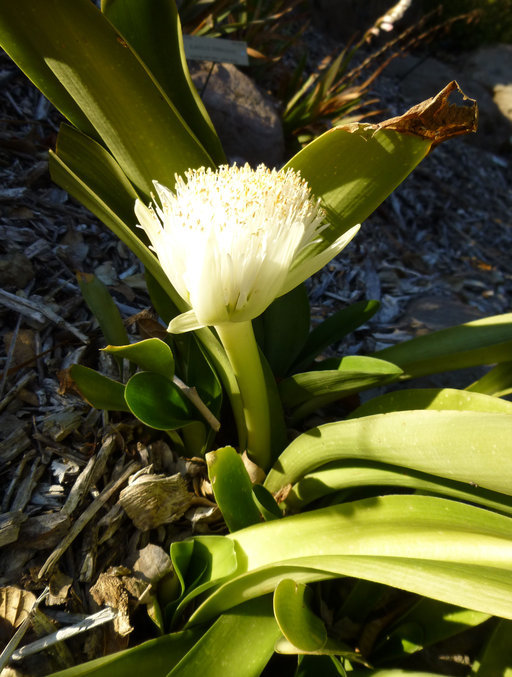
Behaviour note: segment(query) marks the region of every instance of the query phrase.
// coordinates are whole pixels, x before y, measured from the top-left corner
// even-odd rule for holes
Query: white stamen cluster
[[[261,314],[275,298],[286,291],[286,278],[298,254],[306,247],[317,241],[324,226],[324,214],[318,202],[313,200],[307,183],[291,169],[284,171],[270,170],[261,164],[255,171],[248,165],[241,167],[221,166],[216,172],[203,167],[186,172],[185,179],[177,178],[174,192],[155,182],[155,187],[160,203],[153,210],[137,202],[136,211],[141,226],[146,232],[165,272],[180,295],[192,307],[192,312],[179,317],[170,330],[181,331],[207,325],[216,325],[231,321],[247,321]],[[179,321],[187,315],[187,321]]]

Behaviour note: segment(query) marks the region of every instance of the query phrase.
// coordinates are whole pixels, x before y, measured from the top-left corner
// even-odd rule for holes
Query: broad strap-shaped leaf
[[[191,79],[186,61],[180,23],[175,0],[152,0],[148,3],[137,0],[102,0],[102,11],[137,53],[202,144],[217,164],[225,163],[226,159],[221,145],[212,123]]]
[[[285,409],[293,410],[292,422],[299,420],[313,411],[352,394],[397,380],[403,372],[398,366],[386,361],[364,356],[348,356],[337,360],[329,361],[330,365],[333,361],[336,368],[308,372],[296,374],[285,379],[278,385]],[[321,361],[318,366],[323,367]]]
[[[260,317],[253,321],[256,338],[274,374],[278,378],[285,376],[299,353],[309,334],[310,314],[308,295],[304,284],[300,284],[293,290],[275,300]]]
[[[101,139],[138,190],[149,197],[154,179],[173,188],[175,173],[182,173],[190,167],[212,166],[213,162],[176,109],[128,44],[90,0],[49,0],[43,4],[25,0],[15,3],[2,3],[0,38],[3,47],[41,90],[53,98],[53,102],[59,107],[62,98],[55,96],[55,78],[85,115]],[[70,111],[63,107],[64,114]]]
[[[512,313],[484,318],[415,338],[377,352],[374,356],[394,363],[403,369],[407,377],[419,377],[425,375],[480,365],[509,361],[512,353]]]
[[[473,411],[504,413],[512,414],[512,403],[505,400],[476,392],[447,388],[419,388],[395,391],[379,396],[367,401],[352,412],[348,418],[355,418],[388,412],[419,409]]]
[[[134,211],[135,202],[139,195],[132,185],[119,165],[110,153],[100,144],[81,132],[66,124],[61,124],[58,135],[55,153],[59,160],[82,180],[88,187],[91,193],[97,196],[105,204],[143,241],[147,241],[143,230],[136,227],[136,219]],[[50,170],[52,174],[55,163],[54,153],[50,152]]]
[[[118,308],[104,283],[94,275],[80,272],[77,275],[77,280],[83,296],[89,308],[97,320],[104,336],[107,342],[116,345],[123,345],[129,341],[125,326]]]
[[[380,302],[373,300],[357,302],[340,310],[330,316],[314,328],[309,335],[293,366],[293,372],[303,372],[324,349],[341,340],[347,335],[368,321],[379,310]]]
[[[195,627],[188,630],[167,635],[148,641],[131,648],[77,665],[55,673],[50,677],[137,677],[146,672],[153,677],[165,677],[169,672],[195,644],[203,633],[203,628]]]
[[[511,640],[512,624],[508,619],[498,621],[489,637],[479,658],[475,661],[471,674],[477,677],[511,677],[512,673],[512,644]]]
[[[322,425],[299,436],[284,451],[267,476],[265,486],[273,492],[290,483],[294,483],[303,476],[327,463],[349,459],[356,459],[394,465],[465,483],[475,483],[484,488],[510,495],[512,491],[510,480],[512,473],[512,418],[509,414],[465,411],[418,411],[414,410],[377,415]]]
[[[327,642],[327,632],[324,622],[310,609],[307,594],[312,592],[303,583],[296,583],[291,579],[284,579],[278,584],[274,593],[273,605],[275,618],[285,638],[298,649],[307,652],[315,652],[323,649]]]
[[[377,497],[316,510],[253,526],[226,536],[235,546],[238,563],[236,575],[218,583],[191,617],[190,624],[201,623],[248,598],[266,594],[286,578],[304,583],[342,576],[353,576],[386,584],[446,602],[505,618],[512,617],[512,538],[510,518],[472,506],[448,500],[424,496],[390,496]]]
[[[373,665],[388,664],[393,660],[415,652],[451,637],[466,630],[479,625],[489,619],[489,615],[457,606],[426,598],[421,598],[386,630],[385,637],[382,637],[371,654],[371,661]]]
[[[512,361],[507,361],[499,364],[494,367],[478,380],[469,386],[466,390],[474,392],[492,395],[496,397],[503,397],[512,393]]]
[[[300,172],[311,188],[314,195],[321,199],[331,226],[322,233],[322,241],[316,247],[321,251],[325,246],[325,242],[331,242],[355,225],[363,222],[406,177],[430,151],[431,142],[411,134],[404,134],[390,130],[380,129],[373,125],[359,123],[331,130],[318,137],[290,160],[285,166]]]
[[[196,677],[207,670],[208,677],[258,677],[274,652],[274,645],[281,635],[280,629],[275,620],[272,610],[272,600],[269,596],[249,601],[221,615],[168,675],[168,677]]]
[[[301,478],[291,489],[287,495],[283,507],[297,511],[316,500],[331,493],[361,488],[374,487],[377,493],[383,487],[393,487],[400,491],[407,489],[427,494],[443,496],[479,505],[506,514],[512,515],[512,496],[484,489],[476,485],[458,482],[392,465],[354,460],[349,460],[327,464]]]
[[[241,456],[233,448],[228,446],[209,452],[206,456],[208,468],[208,473],[215,499],[221,511],[229,531],[235,531],[261,521],[261,515],[253,498],[252,491],[252,483]]]

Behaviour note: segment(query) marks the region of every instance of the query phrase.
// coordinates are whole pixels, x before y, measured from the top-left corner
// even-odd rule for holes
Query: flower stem
[[[240,389],[244,417],[247,430],[247,452],[251,460],[264,470],[268,470],[271,462],[270,447],[270,415],[268,398],[264,375],[258,347],[255,338],[251,321],[226,323],[215,327],[233,368]]]

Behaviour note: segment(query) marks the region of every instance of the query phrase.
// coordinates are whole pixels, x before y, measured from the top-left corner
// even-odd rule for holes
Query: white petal
[[[206,326],[198,320],[195,311],[191,310],[174,317],[169,324],[167,331],[170,333],[182,333],[199,329]]]
[[[279,296],[283,295],[290,291],[306,280],[334,258],[347,246],[360,229],[360,223],[347,231],[325,249],[310,258],[306,258],[290,270],[282,287]]]

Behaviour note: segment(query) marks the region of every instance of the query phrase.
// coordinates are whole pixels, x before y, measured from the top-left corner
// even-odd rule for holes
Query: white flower
[[[165,273],[177,291],[192,309],[172,320],[168,330],[177,333],[211,325],[248,321],[260,315],[274,299],[288,292],[326,264],[352,239],[360,226],[354,227],[318,253],[307,254],[307,248],[321,241],[320,233],[326,226],[324,213],[318,202],[313,200],[307,183],[291,169],[284,171],[269,170],[262,164],[255,170],[246,165],[242,167],[221,166],[217,171],[203,168],[186,172],[186,182],[178,176],[174,192],[156,182],[155,186],[161,206],[148,207],[137,201],[134,209],[141,226],[147,234]]]

